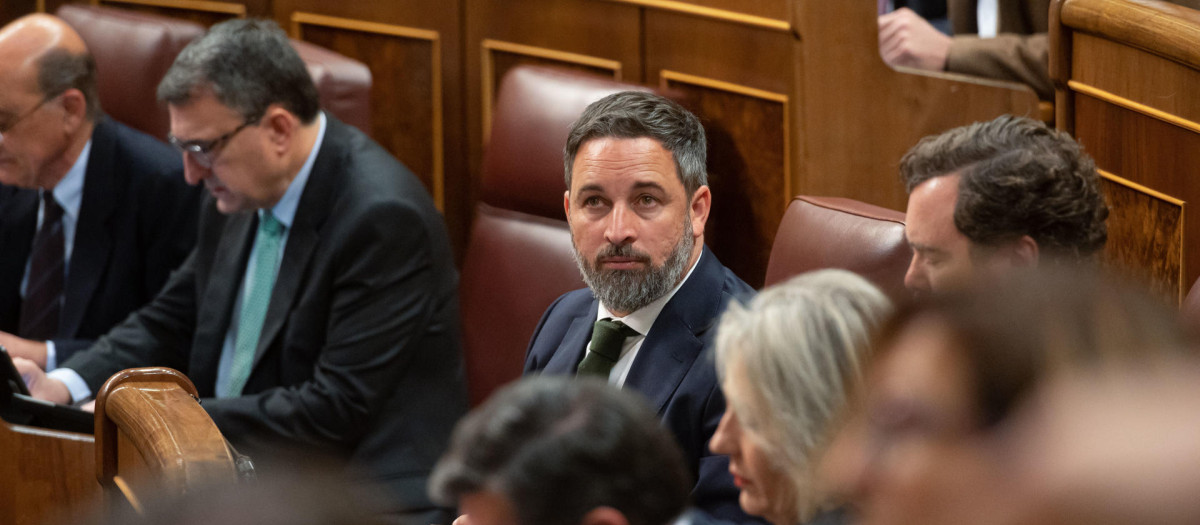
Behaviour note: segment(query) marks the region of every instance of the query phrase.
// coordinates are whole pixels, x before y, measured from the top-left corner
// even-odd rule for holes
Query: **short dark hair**
[[[53,48],[37,59],[37,77],[38,87],[45,100],[57,96],[72,88],[79,90],[83,94],[86,105],[86,118],[90,121],[95,121],[101,113],[101,109],[98,92],[96,66],[95,61],[90,52],[74,53],[62,48]]]
[[[690,486],[678,444],[639,397],[594,378],[535,376],[503,389],[457,425],[448,451],[437,464],[430,479],[430,492],[435,500],[450,506],[461,496],[484,490],[496,491],[514,503],[521,524],[528,525],[577,525],[589,511],[603,505],[617,509],[634,525],[664,525],[684,511]]]
[[[1028,235],[1037,242],[1040,250],[1054,258],[1081,260],[1089,258],[1104,247],[1107,237],[1106,221],[1108,209],[1100,189],[1097,171],[1093,161],[1071,137],[1028,118],[1006,115],[987,122],[981,122],[953,129],[939,135],[924,138],[902,158],[900,170],[908,192],[929,179],[957,173],[960,177],[954,220],[956,228],[975,244],[984,247],[993,246]]]
[[[564,169],[566,186],[570,190],[574,160],[580,147],[589,140],[608,137],[627,138],[653,138],[662,144],[664,148],[672,153],[677,173],[689,197],[700,187],[708,184],[706,163],[707,145],[704,128],[698,118],[678,104],[662,96],[640,91],[626,91],[609,95],[589,105],[573,124],[564,149]]]
[[[180,53],[158,87],[157,96],[160,101],[172,104],[184,104],[201,90],[210,89],[218,101],[250,120],[261,117],[270,105],[279,104],[305,123],[312,122],[319,110],[318,93],[305,65],[282,30],[273,21],[257,19],[234,19],[215,25],[204,35],[192,42]]]

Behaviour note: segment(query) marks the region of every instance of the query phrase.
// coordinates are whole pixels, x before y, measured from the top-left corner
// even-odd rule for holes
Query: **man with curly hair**
[[[904,282],[909,289],[919,293],[954,288],[975,277],[998,274],[1010,268],[1062,262],[1071,263],[1087,262],[1104,247],[1107,237],[1105,221],[1108,214],[1094,162],[1071,137],[1026,117],[1002,116],[991,121],[972,124],[923,139],[902,158],[900,172],[909,194],[905,232],[914,254]]]

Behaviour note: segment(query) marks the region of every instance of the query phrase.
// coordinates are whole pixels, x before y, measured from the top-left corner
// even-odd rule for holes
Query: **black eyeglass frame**
[[[231,131],[212,140],[198,140],[182,141],[172,134],[168,134],[168,143],[183,154],[190,154],[197,163],[206,168],[211,168],[220,149],[224,145],[238,133],[249,126],[257,124],[261,120],[261,116],[248,119]]]

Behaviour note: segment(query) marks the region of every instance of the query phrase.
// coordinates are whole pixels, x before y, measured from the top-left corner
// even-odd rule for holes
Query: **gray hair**
[[[522,525],[577,525],[589,511],[604,505],[620,511],[632,525],[665,525],[684,510],[691,487],[682,455],[673,437],[639,396],[616,388],[599,379],[541,375],[525,379],[498,392],[482,406],[473,411],[456,426],[448,451],[438,462],[429,480],[429,492],[435,501],[452,506],[461,496],[487,490],[499,493],[513,503]]]
[[[861,381],[864,362],[867,358],[870,338],[892,310],[891,303],[881,291],[861,276],[845,270],[827,269],[800,275],[766,289],[744,306],[733,301],[722,316],[716,338],[716,367],[731,410],[736,413],[744,429],[768,457],[774,458],[794,490],[781,492],[790,500],[771,503],[794,516],[794,522],[807,521],[825,502],[815,482],[815,465],[829,440],[831,423],[845,404],[848,392]],[[732,369],[738,370],[753,399],[742,399],[726,387]]]
[[[627,91],[609,95],[589,105],[572,126],[564,151],[564,173],[568,192],[571,186],[573,164],[579,149],[589,140],[608,137],[625,138],[629,139],[647,137],[657,140],[664,148],[672,153],[677,173],[689,197],[702,186],[708,185],[706,163],[707,145],[704,129],[698,118],[678,104],[662,96],[640,91]]]
[[[261,117],[272,104],[279,104],[306,124],[312,122],[319,110],[319,97],[308,71],[284,33],[272,20],[235,19],[215,25],[205,34],[188,45],[178,56],[158,87],[157,96],[160,101],[172,104],[183,104],[205,90],[210,90],[219,102],[237,112],[249,121]]]
[[[98,94],[96,64],[91,52],[73,53],[61,48],[53,48],[37,59],[37,81],[39,90],[45,100],[57,96],[72,88],[79,90],[84,96],[86,107],[85,118],[90,121],[95,121],[102,113]]]

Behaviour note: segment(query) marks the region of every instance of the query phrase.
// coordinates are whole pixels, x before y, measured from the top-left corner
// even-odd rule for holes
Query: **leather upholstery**
[[[367,134],[371,134],[370,106],[369,102],[372,83],[372,75],[366,65],[358,61],[314,44],[292,39],[291,43],[305,63],[318,91],[322,108],[343,122],[357,128]]]
[[[182,49],[191,41],[205,32],[205,28],[194,22],[115,8],[65,3],[56,13],[80,34],[95,58],[98,70],[99,95],[102,109],[112,118],[160,139],[165,139],[169,128],[169,115],[165,105],[156,103],[156,91],[158,84]],[[316,84],[323,108],[344,122],[370,133],[369,97],[372,80],[368,68],[362,63],[313,44],[292,40],[292,44],[306,64]]]
[[[765,281],[766,285],[777,283],[799,273],[824,268],[840,268],[850,270],[862,275],[876,285],[895,301],[907,296],[903,284],[904,276],[912,256],[912,252],[904,237],[904,213],[845,198],[796,196],[786,211],[777,233],[768,264]]]
[[[584,286],[573,259],[570,236],[562,205],[564,190],[562,152],[570,127],[589,103],[616,91],[645,88],[551,68],[523,66],[511,70],[504,78],[493,111],[490,139],[484,156],[480,199],[463,265],[460,286],[463,327],[462,334],[471,404],[477,405],[499,386],[520,377],[528,343],[543,312],[559,295]]]
[[[649,90],[641,87],[558,69],[525,66],[513,69],[503,79],[492,116],[492,130],[483,161],[483,178],[481,186],[481,200],[496,207],[520,211],[548,218],[563,219],[563,193],[566,189],[563,168],[563,150],[570,127],[588,104],[611,93],[628,90]]]

